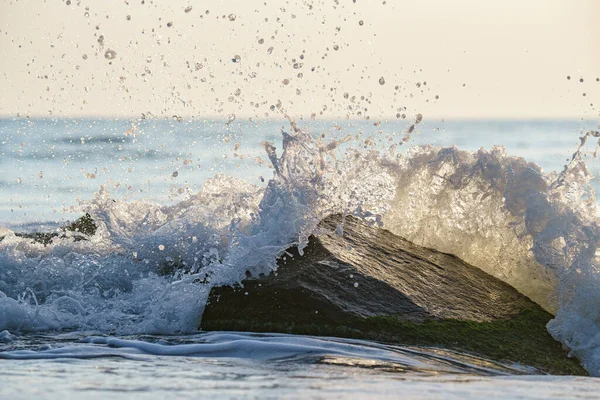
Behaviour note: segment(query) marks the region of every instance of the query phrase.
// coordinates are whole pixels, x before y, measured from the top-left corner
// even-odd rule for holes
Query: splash
[[[318,232],[318,222],[332,213],[351,215],[394,232],[418,244],[451,253],[506,282],[557,316],[548,327],[553,336],[571,348],[591,373],[600,374],[600,317],[597,306],[600,302],[597,252],[599,233],[597,207],[583,153],[586,138],[600,135],[587,134],[570,162],[560,174],[545,174],[537,165],[509,155],[500,147],[474,152],[428,146],[412,148],[406,153],[360,149],[348,136],[330,141],[308,134],[291,121],[291,132],[282,132],[282,153],[270,141],[262,144],[273,168],[273,177],[264,188],[221,174],[207,180],[199,192],[170,207],[147,201],[120,201],[112,198],[106,186],[82,210],[91,214],[98,226],[96,234],[81,242],[71,237],[56,237],[48,247],[5,231],[0,250],[0,330],[27,331],[66,329],[91,330],[120,334],[190,332],[197,329],[211,286],[239,284],[248,276],[267,274],[276,269],[276,261],[291,245],[303,249],[310,235]]]

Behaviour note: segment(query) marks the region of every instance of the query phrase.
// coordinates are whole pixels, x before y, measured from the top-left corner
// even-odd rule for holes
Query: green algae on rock
[[[352,217],[331,216],[322,222],[325,233],[312,237],[302,256],[292,248],[280,259],[278,272],[266,277],[250,278],[243,282],[243,287],[213,287],[200,326],[205,330],[230,330],[263,331],[359,338],[413,346],[432,346],[461,351],[497,361],[529,365],[546,373],[588,375],[577,360],[569,357],[566,350],[550,336],[545,326],[553,316],[505,283],[453,256],[418,246],[385,230],[371,227]],[[343,236],[334,232],[343,227]]]

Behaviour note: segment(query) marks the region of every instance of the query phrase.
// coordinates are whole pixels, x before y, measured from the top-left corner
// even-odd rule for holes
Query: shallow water
[[[7,398],[42,398],[46,399],[78,397],[95,398],[129,398],[134,395],[138,398],[156,399],[171,396],[182,398],[210,397],[217,398],[342,398],[350,396],[361,398],[418,398],[422,399],[461,398],[528,399],[595,398],[600,387],[600,382],[591,378],[530,375],[536,371],[517,366],[506,366],[447,351],[383,345],[364,341],[276,334],[253,334],[229,332],[212,332],[181,336],[89,337],[85,333],[12,337],[3,343],[0,358],[7,367],[0,374],[0,380],[4,381],[0,393]]]

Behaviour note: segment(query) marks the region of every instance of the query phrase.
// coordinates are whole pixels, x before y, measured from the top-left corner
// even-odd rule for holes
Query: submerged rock
[[[265,277],[251,277],[243,282],[243,287],[218,287],[212,289],[200,327],[206,330],[231,330],[270,331],[363,338],[410,345],[435,346],[464,351],[501,361],[524,363],[548,372],[567,374],[585,374],[585,370],[550,336],[545,327],[552,316],[507,284],[453,256],[416,245],[385,230],[371,227],[352,217],[331,216],[322,222],[323,233],[312,237],[302,256],[293,248],[279,259],[277,272]]]

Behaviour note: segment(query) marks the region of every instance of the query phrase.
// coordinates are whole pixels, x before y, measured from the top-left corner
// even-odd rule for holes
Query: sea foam
[[[597,206],[589,183],[592,177],[579,150],[561,174],[546,175],[537,165],[506,154],[501,147],[473,152],[429,146],[417,147],[404,154],[366,150],[345,138],[328,142],[303,131],[292,123],[291,133],[283,133],[283,148],[280,155],[271,142],[263,145],[275,171],[265,189],[223,174],[207,180],[199,192],[179,203],[166,207],[150,201],[123,201],[114,199],[104,186],[93,200],[83,206],[99,227],[95,235],[82,242],[59,236],[46,246],[7,232],[0,246],[0,329],[20,332],[63,329],[92,330],[119,334],[191,332],[197,330],[211,286],[238,284],[249,275],[267,274],[276,268],[276,259],[292,245],[302,250],[321,219],[333,213],[355,216],[420,244],[458,256],[511,285],[557,316],[549,325],[550,334],[571,348],[592,374],[600,375],[600,308],[597,249],[598,233]]]

